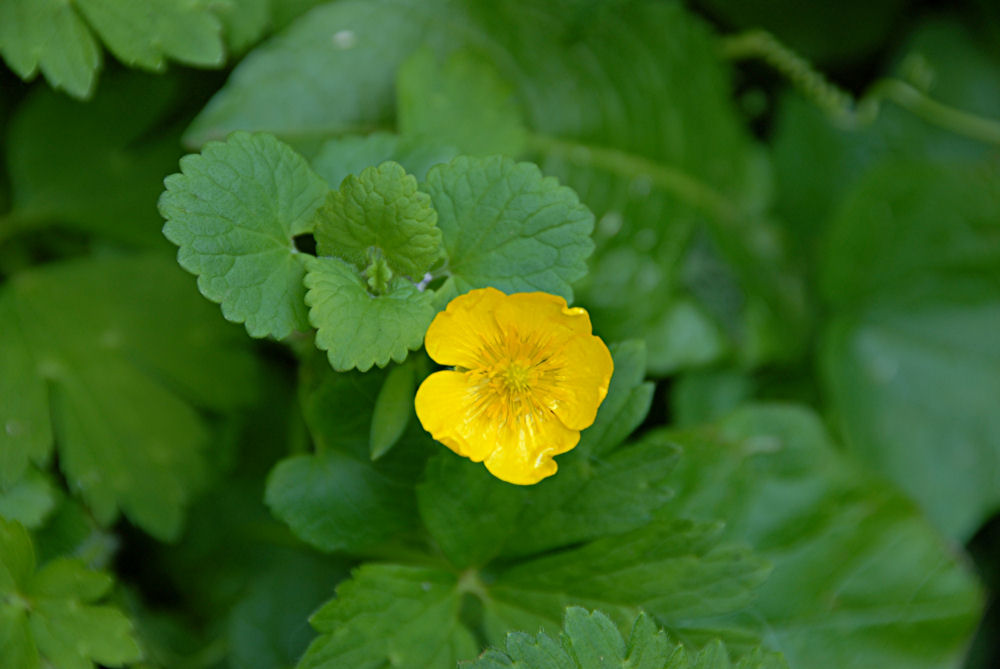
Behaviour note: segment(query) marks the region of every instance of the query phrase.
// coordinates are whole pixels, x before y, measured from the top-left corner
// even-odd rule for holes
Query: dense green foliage
[[[948,5],[906,0],[847,1],[833,14],[816,3],[642,0],[73,0],[0,0],[0,157],[0,667],[287,668],[727,669],[986,669],[1000,662],[995,596],[1000,575],[1000,87],[1000,13],[985,1]],[[434,441],[414,416],[414,393],[436,366],[421,350],[429,323],[454,297],[488,285],[507,292],[546,291],[586,309],[616,363],[608,395],[576,449],[557,457],[558,473],[533,486],[508,485]]]

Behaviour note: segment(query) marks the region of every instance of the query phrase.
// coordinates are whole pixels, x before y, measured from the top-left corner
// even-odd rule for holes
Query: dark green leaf
[[[370,434],[370,449],[372,461],[378,459],[397,443],[405,430],[414,412],[414,400],[416,384],[415,371],[412,365],[404,364],[391,369],[386,377],[375,403]]]

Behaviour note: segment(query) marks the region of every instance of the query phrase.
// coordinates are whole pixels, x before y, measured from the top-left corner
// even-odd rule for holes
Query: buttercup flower
[[[458,454],[484,464],[493,475],[512,484],[533,484],[557,472],[553,456],[569,451],[579,443],[580,431],[593,424],[599,406],[606,396],[613,369],[612,357],[603,341],[592,334],[589,316],[583,308],[569,308],[563,298],[540,292],[507,295],[493,288],[476,289],[451,301],[446,310],[436,315],[424,339],[427,352],[437,363],[455,368],[431,374],[418,389],[415,400],[417,417],[432,436]]]

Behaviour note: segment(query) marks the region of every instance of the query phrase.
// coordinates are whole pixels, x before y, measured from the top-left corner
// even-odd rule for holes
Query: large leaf
[[[182,523],[184,506],[202,479],[205,466],[202,451],[209,438],[207,427],[193,405],[220,410],[236,408],[254,396],[255,366],[235,332],[220,321],[190,287],[172,262],[153,255],[127,258],[92,259],[45,267],[18,275],[0,291],[0,340],[0,425],[0,449],[5,461],[0,472],[6,481],[16,480],[31,460],[43,464],[50,455],[55,435],[61,468],[73,490],[81,494],[102,524],[112,522],[120,508],[134,522],[161,538],[175,537]]]
[[[994,167],[950,167],[916,164],[892,164],[868,174],[834,220],[824,267],[824,282],[829,301],[838,307],[837,316],[829,326],[822,355],[824,381],[847,446],[865,461],[898,482],[948,535],[966,540],[1000,504],[1000,417],[995,403],[1000,394],[1000,340],[995,335],[1000,324],[1000,175]],[[868,269],[861,274],[854,269],[859,262]]]
[[[927,669],[957,666],[978,620],[983,599],[977,584],[950,544],[930,526],[911,502],[888,484],[870,474],[831,444],[816,416],[801,408],[771,406],[747,409],[714,426],[672,435],[683,449],[671,481],[677,494],[678,512],[696,519],[726,518],[725,539],[747,542],[773,563],[773,570],[745,614],[747,624],[763,628],[769,648],[783,652],[792,669],[878,666],[886,668]]]

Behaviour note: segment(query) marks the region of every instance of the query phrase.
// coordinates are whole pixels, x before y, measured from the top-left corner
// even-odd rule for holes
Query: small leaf
[[[16,521],[29,528],[38,528],[56,507],[59,495],[50,478],[36,469],[30,468],[26,475],[6,490],[0,488],[0,517],[12,521]]]
[[[428,195],[417,190],[417,181],[397,163],[386,162],[377,167],[367,167],[358,176],[348,175],[338,189],[328,194],[325,205],[316,213],[315,234],[319,255],[335,255],[353,264],[359,269],[364,269],[371,256],[372,249],[377,249],[393,270],[418,281],[441,255],[441,233],[436,224],[437,216]]]
[[[554,178],[544,177],[537,166],[498,156],[479,158],[460,156],[449,163],[432,168],[423,187],[431,196],[437,212],[447,257],[447,269],[459,294],[475,288],[491,286],[506,292],[543,291],[560,295],[572,302],[571,284],[586,273],[586,259],[594,249],[590,234],[593,228],[593,216],[571,189],[560,185]]]
[[[411,350],[417,350],[422,344],[424,335],[435,313],[431,292],[422,292],[412,283],[398,276],[392,280],[385,294],[372,296],[365,281],[351,266],[336,258],[309,258],[305,284],[308,289],[304,302],[309,306],[309,321],[317,328],[316,346],[327,353],[331,365],[337,370],[358,369],[365,372],[374,365],[384,367],[391,360],[402,362]]]
[[[5,667],[36,669],[40,666],[87,669],[95,663],[115,667],[138,661],[142,655],[131,623],[118,608],[95,603],[105,596],[112,585],[112,578],[105,573],[89,570],[78,560],[63,558],[54,559],[37,571],[31,538],[21,525],[0,520],[0,653],[0,663]]]
[[[398,128],[403,135],[432,137],[440,142],[458,147],[462,153],[476,155],[499,154],[517,156],[523,151],[527,132],[511,86],[500,77],[490,62],[465,51],[458,51],[452,54],[443,65],[438,63],[433,52],[425,48],[417,51],[400,67],[397,77]]]
[[[161,213],[167,220],[163,233],[179,247],[178,260],[182,267],[198,276],[198,287],[207,298],[222,305],[223,316],[234,322],[244,323],[250,336],[283,338],[295,330],[308,330],[302,278],[304,274],[303,257],[295,248],[294,236],[312,231],[313,218],[328,190],[323,180],[313,173],[302,156],[267,134],[234,133],[225,143],[214,142],[206,145],[201,154],[185,156],[181,161],[181,173],[167,177],[159,205]]]
[[[405,430],[414,412],[415,380],[415,371],[411,365],[405,364],[394,367],[390,370],[376,400],[371,426],[370,439],[371,459],[375,460],[379,458],[395,445]]]

